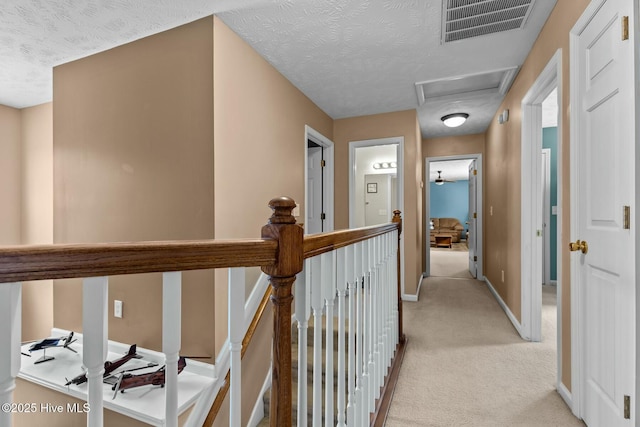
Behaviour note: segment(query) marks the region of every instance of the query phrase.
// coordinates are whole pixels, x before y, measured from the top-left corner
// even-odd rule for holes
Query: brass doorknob
[[[577,240],[574,244],[572,241],[569,245],[570,252],[571,251],[576,251],[580,250],[585,255],[588,251],[588,245],[586,241]]]

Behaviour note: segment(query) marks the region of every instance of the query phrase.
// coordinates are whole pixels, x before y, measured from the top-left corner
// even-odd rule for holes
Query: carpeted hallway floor
[[[582,422],[574,417],[555,389],[556,373],[555,288],[545,289],[543,297],[543,343],[531,343],[522,340],[484,283],[472,279],[432,277],[424,279],[419,302],[404,302],[405,332],[409,341],[399,380],[386,423],[387,427],[434,426],[585,426]]]

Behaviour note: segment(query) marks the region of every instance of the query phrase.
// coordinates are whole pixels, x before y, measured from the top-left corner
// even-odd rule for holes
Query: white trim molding
[[[403,293],[402,296],[402,300],[404,301],[417,302],[419,299],[420,292],[422,283],[425,276],[421,275],[416,288],[416,293],[415,295],[411,294],[407,294]]]
[[[489,280],[485,277],[485,281],[490,291],[493,295],[513,325],[516,330],[523,339],[527,339],[523,334],[521,326],[517,319],[495,289]]]
[[[250,427],[255,427],[262,421],[265,416],[264,409],[264,402],[263,397],[266,392],[271,386],[271,370],[269,370],[266,377],[262,387],[259,393],[258,398],[254,406],[249,419],[246,425]]]

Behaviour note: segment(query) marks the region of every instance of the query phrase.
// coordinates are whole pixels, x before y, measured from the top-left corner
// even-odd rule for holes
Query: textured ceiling
[[[0,13],[0,103],[20,108],[50,101],[52,97],[52,67],[153,34],[214,13],[249,43],[296,86],[333,118],[341,118],[410,109],[417,109],[423,136],[428,137],[482,132],[486,129],[502,98],[499,94],[430,101],[419,107],[415,89],[416,82],[448,78],[521,65],[555,3],[555,0],[537,1],[523,28],[449,43],[441,45],[442,2],[438,0],[385,0],[377,2],[333,0],[183,0],[179,2],[172,0],[59,0],[3,0]],[[442,126],[440,116],[457,111],[467,111],[471,116],[466,124],[454,130]]]

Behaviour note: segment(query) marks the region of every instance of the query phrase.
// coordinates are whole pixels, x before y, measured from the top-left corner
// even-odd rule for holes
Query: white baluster
[[[325,318],[326,324],[325,328],[326,332],[325,339],[325,427],[330,427],[334,421],[334,371],[333,348],[333,332],[334,328],[333,319],[333,311],[336,292],[335,250],[321,255],[322,274],[323,296],[326,308]]]
[[[241,389],[241,358],[242,344],[244,332],[245,302],[245,285],[246,279],[245,268],[230,268],[228,280],[228,311],[229,315],[228,326],[228,333],[230,345],[230,410],[229,425],[233,427],[239,427],[241,424],[241,410],[242,406]]]
[[[368,420],[369,416],[370,385],[369,372],[369,365],[370,345],[371,341],[370,334],[371,323],[370,286],[369,255],[369,240],[363,242],[362,258],[364,283],[363,281],[363,354],[362,393],[363,393],[361,410],[362,412],[362,421]]]
[[[320,255],[312,258],[310,263],[311,269],[311,305],[314,317],[314,346],[313,369],[313,415],[312,422],[313,427],[320,427],[322,420],[322,311],[323,305]],[[300,414],[297,416],[307,416],[307,414]],[[304,363],[303,360],[298,363]]]
[[[398,239],[398,233],[396,229],[392,234],[392,255],[391,268],[392,282],[393,304],[393,328],[395,336],[395,343],[399,343],[400,338],[398,329],[399,325],[399,321],[398,292],[398,267],[397,263]]]
[[[354,259],[355,245],[350,245],[345,248],[346,256],[345,264],[346,276],[348,283],[348,320],[349,324],[348,341],[348,393],[347,416],[347,425],[351,426],[355,426],[355,409],[356,403],[355,399],[356,365],[355,359],[356,353],[356,307],[357,281],[355,273],[355,263]]]
[[[393,308],[397,302],[394,300],[395,294],[394,288],[396,287],[396,281],[394,277],[394,267],[395,261],[393,249],[393,239],[394,234],[393,232],[389,234],[388,249],[388,262],[387,266],[388,276],[388,280],[389,308],[388,306],[389,314],[389,328],[391,337],[390,339],[392,344],[390,350],[390,358],[392,358],[395,353],[396,344],[398,343],[398,335],[397,330],[394,326],[393,313]]]
[[[22,287],[21,283],[0,283],[0,340],[3,344],[0,347],[0,404],[4,405],[13,403],[13,391],[15,388],[15,379],[19,372],[21,361],[21,355],[20,351],[21,343],[22,292]],[[12,412],[2,410],[0,413],[0,426],[12,426]]]
[[[356,396],[355,419],[355,426],[361,426],[366,419],[363,414],[364,401],[363,384],[363,355],[364,349],[363,344],[364,338],[363,317],[363,291],[364,287],[363,282],[363,270],[362,255],[363,249],[362,242],[355,244],[355,262],[356,268],[355,272],[357,276],[355,298],[356,296]]]
[[[378,374],[378,386],[376,390],[376,398],[380,397],[380,389],[384,383],[384,379],[386,372],[386,354],[384,322],[385,318],[384,303],[384,291],[383,289],[386,284],[384,281],[383,252],[383,236],[378,236],[376,239],[376,254],[377,276],[378,276],[376,285],[378,290],[377,305],[379,314],[377,318],[378,352],[377,364]]]
[[[104,364],[107,352],[108,328],[107,308],[108,296],[108,277],[93,277],[83,279],[83,364],[87,368],[88,390],[88,403],[91,410],[87,415],[87,426],[92,427],[103,427],[103,384]]]
[[[346,427],[345,420],[346,392],[345,347],[345,299],[347,286],[346,265],[347,260],[345,248],[341,248],[336,251],[336,284],[338,296],[338,370],[337,380],[338,382],[337,413],[337,427]]]
[[[177,427],[178,423],[178,369],[177,367],[181,345],[181,292],[182,288],[181,284],[182,272],[165,272],[163,275],[163,295],[162,344],[163,352],[165,355],[165,413],[166,425],[170,427]]]
[[[386,233],[384,241],[384,289],[385,313],[384,320],[385,324],[386,348],[386,364],[387,368],[390,368],[394,345],[393,332],[391,326],[392,321],[391,316],[392,295],[390,291],[392,284],[390,273],[390,237],[391,233]]]
[[[369,382],[369,412],[374,412],[376,407],[375,396],[375,391],[378,386],[378,374],[376,370],[376,357],[378,345],[376,316],[377,316],[376,308],[377,292],[376,285],[378,276],[377,274],[375,260],[375,239],[369,239],[369,249],[368,253],[369,259],[369,312]]]
[[[298,408],[297,427],[307,427],[307,360],[307,341],[308,321],[310,314],[310,297],[311,293],[306,284],[311,282],[306,280],[310,270],[310,260],[306,259],[304,270],[298,274],[295,284],[295,316],[298,326],[298,388],[297,392],[298,398]]]

